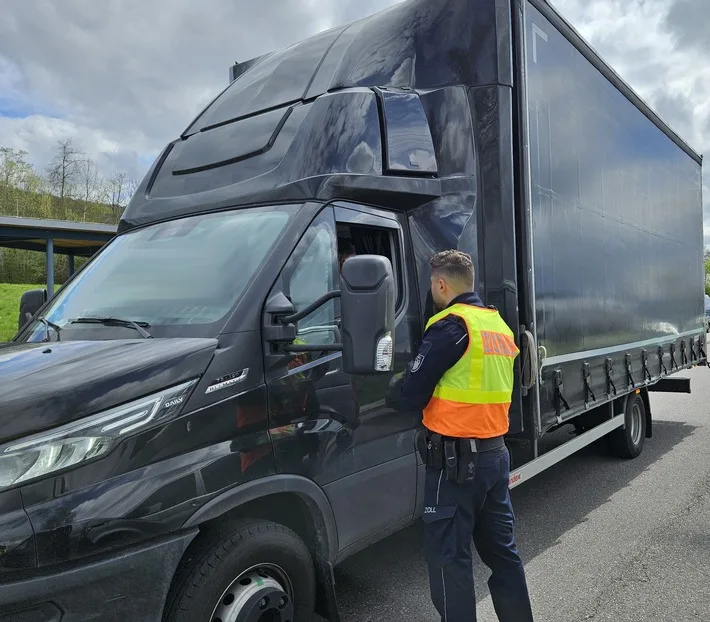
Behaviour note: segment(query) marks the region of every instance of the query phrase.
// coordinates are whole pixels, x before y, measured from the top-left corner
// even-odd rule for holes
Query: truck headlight
[[[115,446],[120,439],[130,434],[162,423],[178,415],[191,390],[197,382],[196,379],[160,392],[46,432],[41,433],[0,446],[0,490],[43,477],[67,468],[104,456]]]

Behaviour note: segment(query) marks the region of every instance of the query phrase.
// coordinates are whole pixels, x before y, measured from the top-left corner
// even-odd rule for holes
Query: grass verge
[[[16,334],[19,314],[19,305],[22,294],[29,289],[44,287],[40,285],[10,284],[0,283],[0,342],[4,342],[8,341]]]

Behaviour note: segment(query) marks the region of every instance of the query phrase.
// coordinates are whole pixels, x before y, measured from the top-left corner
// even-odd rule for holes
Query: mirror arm
[[[306,317],[332,299],[340,297],[340,290],[335,290],[326,294],[312,303],[308,306],[300,311],[287,316],[279,316],[277,319],[279,323],[286,324],[297,322]]]

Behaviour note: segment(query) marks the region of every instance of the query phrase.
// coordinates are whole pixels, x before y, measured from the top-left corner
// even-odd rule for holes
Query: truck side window
[[[391,261],[395,279],[396,301],[396,311],[400,313],[405,303],[403,269],[400,235],[396,229],[386,228],[367,223],[337,222],[339,263],[354,255],[373,254],[386,257]],[[361,415],[383,408],[384,401],[391,375],[382,374],[375,376],[352,376],[351,379],[356,397],[358,410]],[[396,358],[394,372],[402,372],[409,361],[407,354],[409,349],[405,347],[403,356]],[[403,341],[409,342],[409,334],[400,330],[395,336],[398,347],[403,348]]]
[[[315,220],[299,243],[284,269],[281,278],[283,291],[291,299],[296,311],[300,311],[327,293],[339,288],[339,274],[337,270],[337,252],[334,221],[331,210],[326,209]],[[336,343],[340,341],[336,326],[339,305],[336,299],[332,299],[298,322],[297,337],[300,343],[311,344],[317,343],[326,344]]]
[[[403,302],[403,276],[397,235],[395,231],[374,226],[358,226],[345,223],[338,223],[337,227],[338,255],[339,266],[349,257],[364,254],[373,254],[385,256],[390,260],[394,272],[396,296],[396,307],[398,312]]]

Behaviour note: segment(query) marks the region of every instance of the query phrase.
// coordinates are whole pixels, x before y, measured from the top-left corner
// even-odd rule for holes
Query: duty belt
[[[417,436],[417,448],[426,466],[432,468],[445,470],[447,479],[459,483],[464,483],[473,481],[479,453],[495,450],[505,446],[504,437],[500,436],[489,439],[481,439],[451,438],[425,430]]]

